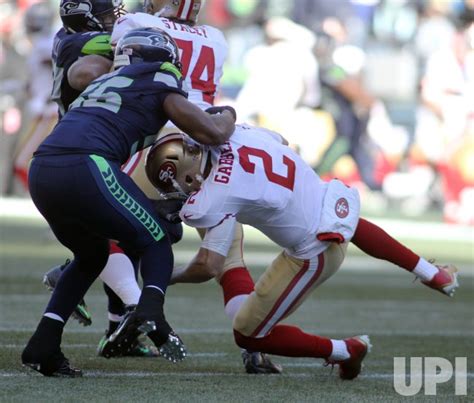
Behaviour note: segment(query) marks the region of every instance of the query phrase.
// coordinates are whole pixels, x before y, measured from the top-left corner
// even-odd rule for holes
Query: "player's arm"
[[[207,230],[200,248],[198,252],[188,265],[184,267],[175,268],[171,278],[171,283],[199,283],[207,281],[215,277],[219,278],[222,274],[225,260],[231,246],[235,231],[236,219],[232,216],[227,216],[221,223]]]
[[[202,283],[220,275],[225,261],[225,257],[215,252],[202,247],[201,247],[198,252],[190,262],[185,266],[174,268],[171,279],[170,284],[181,283]]]
[[[203,111],[198,107],[190,102],[180,94],[172,93],[167,95],[163,103],[164,110],[171,121],[180,129],[201,144],[210,145],[219,145],[225,143],[231,136],[235,128],[235,116],[230,110],[224,110],[217,114],[209,114]]]
[[[102,56],[96,55],[87,55],[80,58],[72,64],[68,71],[67,76],[68,81],[71,87],[79,91],[83,91],[92,81],[100,76],[109,72],[112,66],[112,61]]]

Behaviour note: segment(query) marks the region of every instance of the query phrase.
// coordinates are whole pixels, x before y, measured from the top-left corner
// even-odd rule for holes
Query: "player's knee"
[[[248,316],[241,311],[240,309],[234,317],[232,326],[233,326],[234,331],[234,335],[237,331],[240,335],[246,336],[250,336],[250,332],[248,331],[249,327],[249,325]]]
[[[108,241],[104,241],[103,243],[99,244],[90,245],[82,252],[75,255],[76,260],[80,261],[81,265],[80,266],[84,271],[97,273],[97,275],[102,271],[106,264],[109,256],[109,246]]]

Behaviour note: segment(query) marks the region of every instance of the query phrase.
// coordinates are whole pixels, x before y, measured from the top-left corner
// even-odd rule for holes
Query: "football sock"
[[[431,263],[427,261],[423,258],[420,258],[416,266],[413,270],[412,272],[423,281],[431,281],[435,275],[439,272],[439,269]]]
[[[59,316],[59,315],[49,312],[45,312],[43,316],[60,322],[65,323],[64,319]]]
[[[225,308],[225,314],[232,320],[240,308],[241,304],[245,301],[248,296],[254,289],[254,283],[248,270],[244,267],[237,267],[239,268],[234,268],[227,271],[222,275],[220,282],[223,292]]]
[[[141,292],[136,280],[134,267],[130,259],[124,253],[114,253],[109,255],[107,263],[100,275],[101,280],[117,295],[124,304],[128,305],[137,304],[140,296]]]
[[[334,361],[341,361],[350,358],[350,355],[348,351],[346,343],[342,340],[339,340],[331,339],[332,347],[332,352],[330,356],[329,355],[329,360]]]
[[[108,312],[112,314],[116,317],[120,317],[124,315],[125,313],[125,308],[124,304],[120,298],[107,284],[103,283],[103,287],[106,294],[108,298]]]
[[[169,240],[164,236],[160,241],[152,243],[145,248],[141,256],[141,264],[140,269],[143,280],[143,287],[153,286],[158,288],[165,293],[170,281],[173,268],[173,254]]]
[[[118,327],[120,323],[119,321],[115,321],[109,320],[109,325],[108,329],[106,333],[106,336],[109,337]]]
[[[378,226],[360,217],[354,236],[350,241],[367,254],[376,258],[386,260],[395,264],[409,271],[413,270],[421,258],[399,242],[393,238]]]
[[[49,352],[59,349],[61,343],[62,335],[64,327],[64,323],[58,320],[52,319],[49,317],[43,316],[40,321],[38,325],[36,330],[30,340],[27,346],[41,345],[42,348],[38,348],[39,351],[35,351],[32,353],[36,353],[40,356],[43,351],[41,350],[49,350]]]
[[[327,358],[332,354],[333,346],[331,339],[309,334],[304,332],[297,327],[288,325],[278,325],[273,328],[269,334],[261,338],[246,337],[234,329],[234,335],[236,343],[241,347],[251,351],[257,351],[265,353],[291,357],[304,357]]]
[[[163,309],[165,297],[163,293],[160,290],[153,286],[148,286],[143,289],[136,311],[138,317],[145,320],[154,321],[157,328],[156,330],[148,333],[147,335],[154,343],[158,348],[167,341],[169,334],[172,330],[165,318]]]

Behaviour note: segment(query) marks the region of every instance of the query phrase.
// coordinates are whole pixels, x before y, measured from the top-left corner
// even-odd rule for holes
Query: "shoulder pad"
[[[165,62],[161,64],[160,69],[162,71],[169,72],[173,74],[178,80],[182,78],[182,74],[176,66],[169,62]]]
[[[109,34],[103,34],[101,33],[93,37],[84,43],[82,47],[81,52],[86,55],[90,55],[93,54],[97,55],[108,56],[112,53],[111,42],[110,43],[111,38]]]

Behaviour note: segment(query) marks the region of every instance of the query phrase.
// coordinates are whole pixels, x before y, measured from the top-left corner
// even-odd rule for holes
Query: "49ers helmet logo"
[[[348,202],[345,198],[342,198],[338,199],[335,205],[335,211],[336,215],[340,218],[344,218],[348,216],[349,212],[349,206]]]
[[[168,183],[171,179],[175,177],[176,173],[176,166],[172,162],[166,161],[161,165],[158,173],[158,177],[159,181],[166,183]]]

